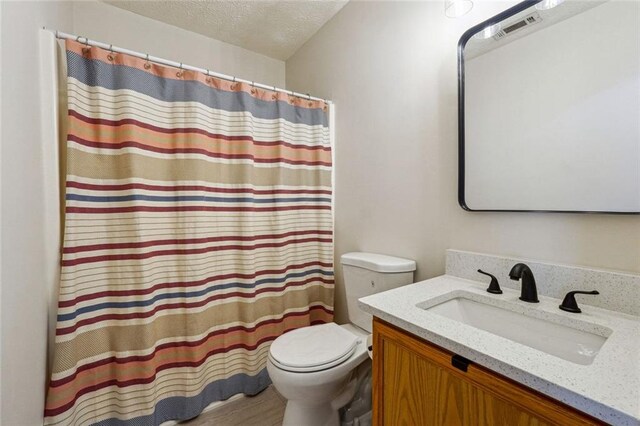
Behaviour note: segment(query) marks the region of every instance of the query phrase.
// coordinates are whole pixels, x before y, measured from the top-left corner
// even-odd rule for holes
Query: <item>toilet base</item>
[[[339,414],[338,410],[348,403],[354,397],[358,380],[356,375],[351,373],[351,378],[338,395],[331,401],[319,404],[311,404],[302,402],[298,400],[288,400],[285,410],[283,422],[283,426],[340,426]]]
[[[332,403],[328,403],[317,405],[312,405],[304,404],[299,401],[289,400],[286,405],[283,422],[283,426],[340,426],[338,410],[333,408]]]

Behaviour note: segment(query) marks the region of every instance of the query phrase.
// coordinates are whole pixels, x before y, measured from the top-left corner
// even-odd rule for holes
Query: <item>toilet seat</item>
[[[300,328],[287,333],[277,338],[270,347],[269,358],[275,366],[283,370],[295,372],[314,372],[328,369],[344,362],[351,357],[361,339],[357,336],[334,323],[318,325]]]

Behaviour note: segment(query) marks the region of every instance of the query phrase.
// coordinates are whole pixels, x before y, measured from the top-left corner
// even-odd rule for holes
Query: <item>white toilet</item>
[[[342,325],[331,323],[300,328],[278,337],[271,345],[267,365],[269,375],[276,389],[288,400],[283,421],[283,426],[328,426],[339,425],[338,410],[351,400],[356,390],[356,378],[352,373],[368,356],[366,344],[367,338],[372,331],[372,316],[358,309],[357,302],[359,298],[411,283],[416,265],[414,261],[384,255],[368,253],[349,253],[341,256],[347,300],[347,307],[350,324]]]

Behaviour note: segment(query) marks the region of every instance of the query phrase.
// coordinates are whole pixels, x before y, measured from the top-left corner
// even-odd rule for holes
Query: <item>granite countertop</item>
[[[560,300],[539,295],[540,303],[530,304],[518,300],[520,292],[503,287],[504,294],[496,295],[485,292],[486,285],[475,281],[446,275],[359,299],[361,309],[387,322],[446,349],[599,419],[615,425],[640,425],[640,317],[581,304],[582,314],[573,314],[558,310]],[[580,365],[428,311],[424,308],[451,299],[451,293],[464,294],[472,299],[489,300],[493,306],[509,306],[510,310],[583,330],[601,329],[603,335],[610,334],[591,365]]]

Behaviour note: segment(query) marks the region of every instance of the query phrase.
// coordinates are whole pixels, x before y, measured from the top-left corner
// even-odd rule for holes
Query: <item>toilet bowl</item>
[[[267,364],[267,370],[275,388],[287,401],[283,422],[283,426],[336,426],[340,424],[338,410],[352,399],[356,391],[357,380],[354,370],[368,358],[366,343],[372,326],[371,316],[359,310],[357,306],[358,298],[413,282],[414,261],[370,253],[349,253],[341,257],[344,272],[348,314],[352,323],[343,325],[332,323],[304,327],[286,333],[274,340],[270,348]]]
[[[350,324],[341,326],[333,323],[305,327],[282,336],[292,335],[282,347],[283,351],[278,358],[270,351],[267,366],[268,374],[279,393],[288,400],[283,421],[284,426],[324,425],[328,426],[339,425],[338,410],[351,400],[356,390],[352,373],[368,356],[366,345],[367,332]],[[296,354],[296,348],[304,348],[311,352],[315,348],[323,346],[328,349],[315,359],[302,367],[292,359],[301,359]],[[314,333],[319,329],[324,329],[321,337],[314,342],[309,342],[308,337],[296,336],[295,331],[303,330]],[[346,353],[343,349],[353,342],[353,347],[349,348]],[[287,348],[292,358],[285,355]],[[334,327],[341,331],[337,333]],[[336,334],[330,338],[330,333]]]

